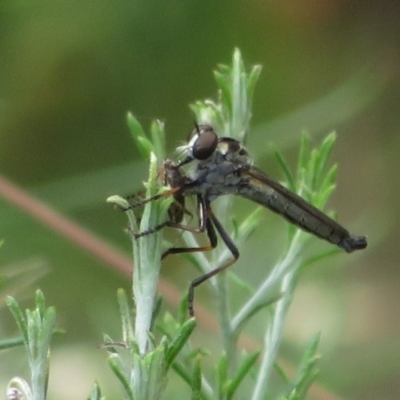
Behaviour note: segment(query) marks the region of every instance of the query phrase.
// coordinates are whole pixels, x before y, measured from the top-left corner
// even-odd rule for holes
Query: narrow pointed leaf
[[[29,343],[28,342],[28,331],[26,321],[17,301],[9,295],[6,299],[6,301],[7,305],[13,315],[20,332],[21,332],[24,339],[25,344]]]
[[[307,163],[309,155],[310,139],[309,135],[307,131],[303,131],[301,137],[300,148],[299,153],[298,164],[297,168],[298,174],[296,181],[301,182],[305,180],[305,171],[307,168]]]
[[[253,98],[254,93],[256,85],[262,70],[262,66],[260,65],[255,65],[252,69],[250,73],[248,78],[247,89],[247,95],[250,100]]]
[[[200,400],[201,398],[202,375],[201,370],[201,360],[200,356],[197,356],[194,360],[194,364],[192,378],[191,384],[192,392],[191,400]]]
[[[181,327],[178,333],[170,345],[166,355],[166,364],[167,368],[169,367],[177,355],[188,340],[195,327],[197,323],[195,318],[191,318],[186,321]]]
[[[316,186],[319,186],[321,180],[324,172],[329,160],[329,158],[333,150],[334,145],[336,140],[336,134],[333,132],[326,136],[318,150],[318,158],[316,164],[316,173],[315,181]]]
[[[105,397],[102,396],[100,387],[97,381],[93,385],[91,393],[87,399],[88,400],[105,400]]]
[[[156,157],[160,163],[165,159],[165,152],[166,142],[165,138],[164,125],[161,121],[157,120],[152,122],[150,132],[151,132],[152,144],[152,151],[155,153]]]
[[[132,324],[132,314],[128,299],[125,290],[121,289],[118,289],[117,296],[121,321],[122,329],[122,339],[124,343],[129,343],[131,339],[134,335],[134,330]]]
[[[224,75],[218,71],[214,71],[214,77],[220,90],[222,94],[222,98],[230,112],[232,111],[231,93],[231,89]]]
[[[218,380],[217,381],[218,388],[219,398],[222,399],[225,397],[225,388],[227,383],[228,373],[228,362],[227,357],[225,353],[223,353],[219,361],[216,366],[216,375]]]
[[[229,385],[226,390],[226,399],[232,399],[236,391],[242,382],[245,377],[249,372],[253,366],[260,355],[260,351],[258,351],[248,355],[244,360],[239,367],[237,372],[234,378],[230,381]]]
[[[296,191],[296,187],[293,176],[283,155],[279,150],[275,149],[274,154],[283,172],[285,177],[288,184],[288,188],[293,191],[295,192]]]
[[[259,303],[253,307],[244,315],[242,317],[240,321],[237,321],[237,323],[233,328],[234,335],[239,335],[241,331],[248,322],[254,316],[260,311],[265,308],[266,308],[275,303],[282,297],[282,294],[277,294],[277,295],[270,298],[263,302]]]
[[[126,376],[123,370],[123,367],[120,358],[114,354],[108,358],[108,363],[111,369],[121,384],[124,389],[124,390],[127,395],[129,400],[135,400],[133,394],[132,390],[130,386],[129,381]]]
[[[127,115],[127,123],[132,137],[138,149],[142,156],[147,159],[153,150],[153,145],[146,135],[140,123],[132,113],[128,112]]]

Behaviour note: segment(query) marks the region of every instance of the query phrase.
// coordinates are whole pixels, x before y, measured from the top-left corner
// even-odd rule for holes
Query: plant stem
[[[281,299],[277,302],[270,325],[267,330],[264,341],[264,356],[262,360],[255,387],[253,393],[252,400],[263,400],[268,390],[268,386],[273,365],[274,365],[282,338],[284,325],[288,309],[291,303],[293,296],[294,283],[296,279],[296,269],[293,269],[282,279],[281,290],[284,294]]]
[[[137,239],[132,235],[133,255],[135,266],[133,269],[133,293],[136,306],[135,335],[135,339],[138,345],[140,355],[143,356],[150,350],[150,343],[148,335],[151,325],[157,290],[157,285],[161,262],[162,232],[156,232]],[[141,232],[147,231],[160,223],[163,217],[163,209],[160,205],[160,201],[150,201],[145,206],[140,228]],[[150,197],[154,195],[157,187],[156,183],[157,175],[157,160],[152,152],[150,163],[150,172],[146,196]],[[135,216],[131,210],[128,211],[129,227],[132,232],[138,232]]]
[[[287,252],[283,259],[277,263],[269,275],[258,288],[256,291],[232,320],[232,329],[234,332],[237,328],[248,315],[250,315],[253,309],[264,300],[267,294],[271,294],[278,282],[282,280],[285,275],[291,270],[300,264],[299,256],[302,246],[300,242],[300,238],[304,233],[298,230],[294,236]]]
[[[231,325],[231,315],[229,304],[229,300],[227,286],[227,277],[226,272],[222,272],[222,273],[216,276],[216,284],[215,289],[217,293],[217,301],[219,321],[221,332],[224,350],[228,361],[229,370],[232,372],[234,369],[236,354],[235,342],[233,339]]]

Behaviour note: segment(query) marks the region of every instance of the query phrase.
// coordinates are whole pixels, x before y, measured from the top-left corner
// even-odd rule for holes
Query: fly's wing
[[[254,166],[240,171],[241,175],[246,178],[238,190],[239,195],[262,205],[283,216],[290,222],[302,229],[309,232],[338,246],[348,252],[356,250],[363,249],[367,246],[366,238],[362,236],[351,236],[347,230],[331,218],[296,194],[289,190]]]

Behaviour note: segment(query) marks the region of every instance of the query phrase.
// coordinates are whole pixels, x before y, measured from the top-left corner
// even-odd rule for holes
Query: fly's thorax
[[[188,194],[199,194],[206,195],[211,200],[222,195],[229,194],[236,194],[243,181],[249,179],[241,175],[240,171],[248,168],[248,164],[241,159],[227,157],[227,155],[220,152],[215,152],[208,160],[198,161],[194,169],[188,173],[193,184],[186,188],[185,193]]]
[[[188,142],[187,148],[188,156],[178,164],[171,162],[171,169],[169,177],[171,184],[179,183],[183,184],[184,188],[182,192],[185,196],[188,195],[199,194],[205,196],[210,200],[225,194],[237,194],[239,186],[249,179],[240,172],[251,167],[252,163],[247,151],[241,143],[234,139],[226,137],[219,138],[216,142],[209,139],[217,138],[214,131],[208,126],[199,125],[192,133],[192,135]],[[182,165],[188,165],[188,169],[180,175],[177,170],[182,171]],[[203,157],[197,157],[198,153]]]

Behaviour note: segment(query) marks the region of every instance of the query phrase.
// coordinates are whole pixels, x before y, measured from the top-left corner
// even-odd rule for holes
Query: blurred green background
[[[310,2],[301,0],[275,1],[105,1],[0,1],[0,173],[130,256],[130,243],[123,231],[127,219],[104,202],[109,195],[135,193],[146,176],[146,166],[133,146],[124,119],[130,109],[147,128],[154,117],[165,121],[170,156],[192,127],[194,119],[187,105],[198,99],[217,96],[212,73],[218,63],[230,63],[234,47],[239,47],[248,66],[258,63],[264,67],[254,98],[254,117],[246,145],[260,167],[277,178],[283,177],[271,152],[271,143],[282,150],[294,167],[302,128],[309,130],[316,145],[324,134],[336,129],[339,138],[332,159],[339,164],[338,186],[329,204],[350,231],[368,236],[369,248],[359,254],[334,256],[328,263],[314,267],[302,277],[287,326],[287,342],[281,351],[286,360],[295,364],[306,341],[315,331],[322,331],[320,384],[342,399],[398,399],[400,395],[400,306],[399,229],[400,73],[400,2],[325,0]],[[16,287],[6,283],[1,292],[0,337],[10,336],[17,331],[4,305],[4,296],[11,293],[31,308],[35,288],[42,288],[49,303],[57,307],[60,325],[68,332],[55,340],[50,385],[50,397],[60,399],[85,398],[95,377],[112,399],[120,396],[109,387],[113,379],[105,364],[103,352],[97,349],[104,331],[117,338],[116,288],[130,288],[129,280],[2,199],[0,206],[0,236],[5,242],[0,254],[0,274],[7,276],[26,269]],[[283,249],[286,222],[267,212],[258,230],[242,250],[242,260],[235,265],[235,272],[254,285],[265,275],[265,266],[274,262]],[[188,282],[199,274],[177,256],[165,262],[163,278],[186,290]],[[0,353],[0,393],[10,378],[24,371],[23,350]],[[196,346],[209,345],[210,332],[200,328],[195,340]],[[255,322],[251,333],[256,341],[265,326],[264,313]],[[213,310],[207,288],[201,288],[197,300]],[[237,207],[237,217],[254,209],[254,205],[239,200]],[[311,243],[321,249],[328,245],[315,240]],[[37,282],[27,284],[33,272],[37,274]]]

